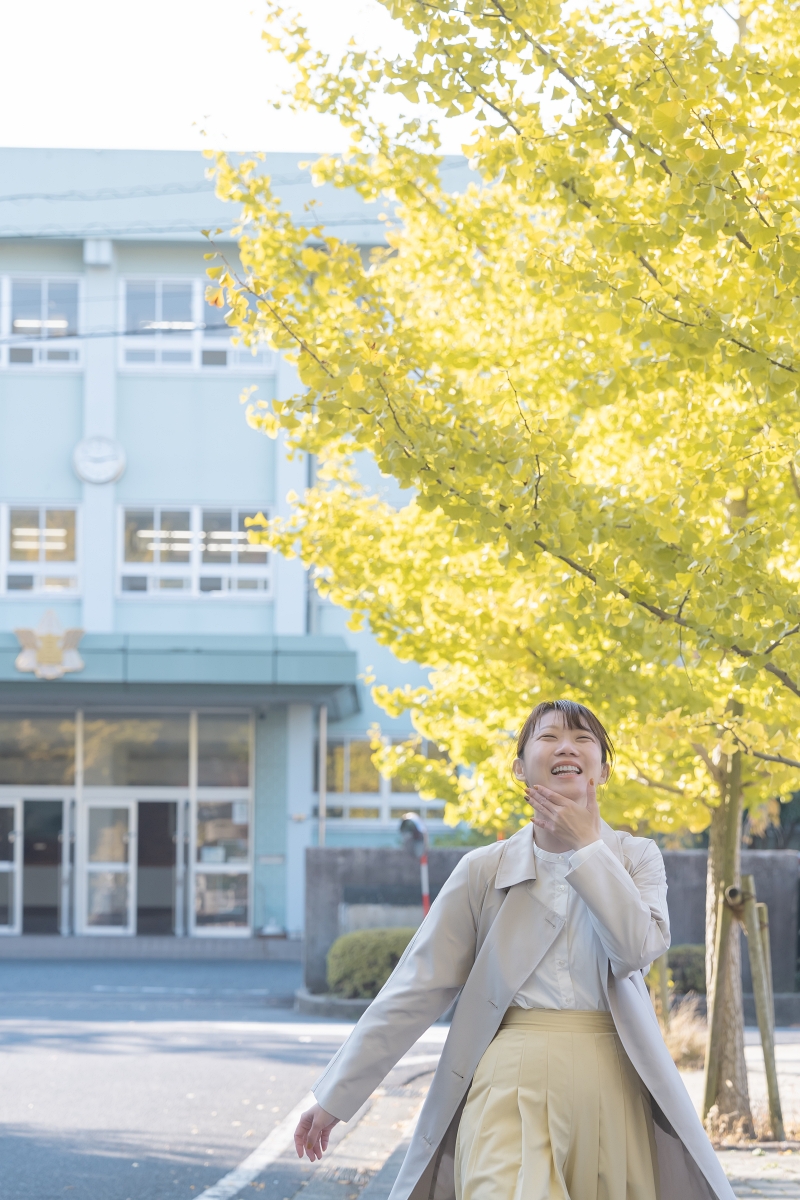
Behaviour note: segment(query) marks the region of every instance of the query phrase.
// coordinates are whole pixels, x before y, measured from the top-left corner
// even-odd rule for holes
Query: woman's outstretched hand
[[[593,843],[601,837],[601,822],[594,780],[589,779],[587,789],[587,801],[585,806],[579,802],[538,784],[526,788],[526,795],[534,810],[533,822],[535,827],[540,828],[557,837],[573,850],[578,850]]]
[[[339,1119],[326,1111],[318,1103],[303,1113],[295,1131],[294,1140],[298,1157],[302,1159],[305,1153],[311,1162],[320,1159],[327,1148],[331,1131]]]

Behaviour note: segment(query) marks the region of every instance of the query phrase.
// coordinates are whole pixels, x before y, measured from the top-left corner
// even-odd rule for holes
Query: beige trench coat
[[[460,860],[389,980],[312,1089],[321,1107],[347,1122],[421,1034],[459,997],[443,1052],[390,1200],[454,1200],[454,1151],[459,1119],[475,1070],[519,988],[534,971],[564,923],[540,902],[530,884],[537,876],[530,824],[509,840],[478,849]],[[618,1034],[637,1072],[651,1094],[662,1200],[734,1200],[734,1195],[664,1043],[641,972],[669,946],[665,875],[661,854],[653,841],[616,832],[603,822],[603,847],[566,877],[587,904],[608,965],[606,995]]]

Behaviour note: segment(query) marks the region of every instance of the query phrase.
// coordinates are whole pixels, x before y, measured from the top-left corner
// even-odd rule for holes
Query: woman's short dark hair
[[[582,729],[593,734],[599,742],[601,749],[602,762],[613,766],[615,755],[614,746],[608,733],[598,717],[585,705],[571,700],[560,699],[540,702],[530,713],[520,729],[517,741],[517,757],[521,758],[525,747],[534,732],[536,727],[546,713],[556,712],[561,713],[565,727],[573,730]]]

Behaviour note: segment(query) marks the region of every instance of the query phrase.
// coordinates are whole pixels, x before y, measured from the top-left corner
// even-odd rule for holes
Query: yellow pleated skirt
[[[459,1126],[455,1158],[456,1200],[658,1200],[656,1154],[649,1095],[624,1051],[609,1012],[529,1010],[511,1008],[478,1065]]]

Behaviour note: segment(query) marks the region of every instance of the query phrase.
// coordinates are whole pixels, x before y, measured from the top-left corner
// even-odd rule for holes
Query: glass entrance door
[[[83,814],[83,836],[78,840],[82,845],[81,895],[78,907],[80,918],[80,932],[87,934],[123,935],[135,933],[136,897],[136,805],[134,801],[92,800],[86,803]]]
[[[0,934],[16,934],[20,932],[21,922],[21,859],[22,855],[21,816],[21,801],[0,801]]]
[[[178,834],[177,827],[178,801],[151,800],[138,802],[137,818],[137,935],[172,935],[176,934],[177,916],[176,887]]]
[[[24,800],[23,813],[24,838],[23,845],[22,932],[26,934],[58,934],[61,926],[63,850],[63,800]]]

